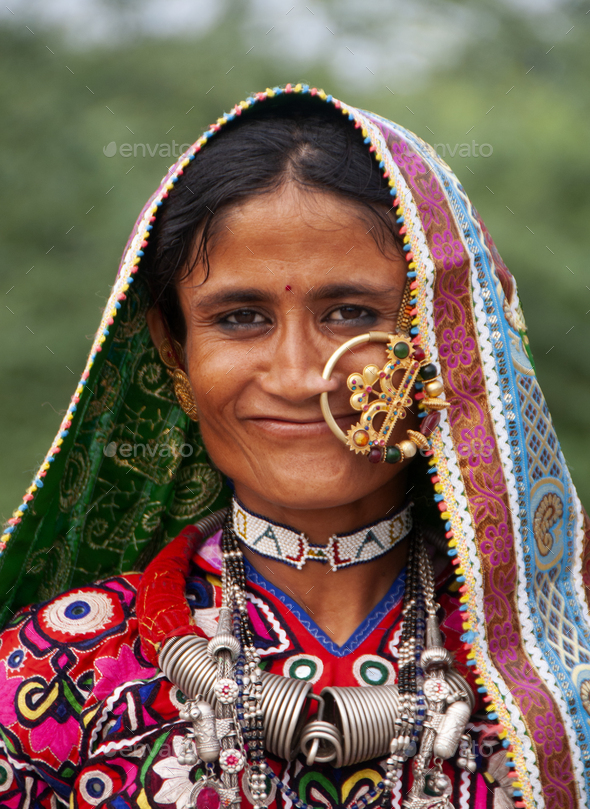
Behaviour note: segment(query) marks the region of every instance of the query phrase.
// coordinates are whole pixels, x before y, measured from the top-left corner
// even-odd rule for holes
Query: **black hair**
[[[187,167],[158,214],[144,259],[145,277],[154,304],[158,305],[172,336],[184,343],[186,329],[175,286],[176,281],[189,274],[197,263],[203,263],[208,273],[210,251],[216,237],[221,234],[224,214],[234,205],[261,194],[276,191],[287,182],[292,182],[309,191],[331,192],[354,204],[384,255],[390,250],[400,252],[403,243],[399,234],[389,186],[358,128],[342,113],[316,99],[281,96],[275,100],[245,112],[213,136]]]

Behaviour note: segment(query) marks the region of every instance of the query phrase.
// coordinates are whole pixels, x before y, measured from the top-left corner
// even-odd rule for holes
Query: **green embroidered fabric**
[[[13,585],[2,593],[0,620],[4,623],[18,607],[50,597],[59,592],[110,575],[144,567],[164,544],[177,535],[183,527],[228,504],[229,490],[207,460],[197,424],[189,420],[176,401],[167,371],[151,342],[145,319],[149,296],[140,276],[136,276],[101,352],[96,357],[68,433],[40,488],[0,559],[0,581]]]

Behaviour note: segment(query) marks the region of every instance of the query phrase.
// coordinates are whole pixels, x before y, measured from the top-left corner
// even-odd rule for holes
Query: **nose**
[[[282,334],[278,333],[273,342],[267,368],[260,381],[262,389],[267,393],[299,405],[325,392],[333,392],[338,388],[339,382],[334,376],[329,381],[322,378],[323,369],[332,351],[320,348],[324,341],[315,339],[297,329],[288,329]]]

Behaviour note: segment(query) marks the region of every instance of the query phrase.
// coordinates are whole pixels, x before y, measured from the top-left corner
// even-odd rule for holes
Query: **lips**
[[[277,436],[292,437],[312,437],[331,434],[330,429],[323,418],[303,419],[290,419],[283,416],[255,416],[245,419],[255,427],[266,432],[272,433]],[[347,414],[335,417],[337,424],[346,432],[352,425],[358,414]]]

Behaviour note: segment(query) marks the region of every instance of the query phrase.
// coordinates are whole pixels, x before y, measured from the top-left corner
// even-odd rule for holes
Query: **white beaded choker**
[[[325,546],[311,543],[306,536],[287,527],[270,521],[248,511],[235,497],[232,502],[233,516],[233,529],[237,537],[251,550],[265,557],[275,559],[295,567],[301,569],[308,559],[330,564],[333,571],[346,567],[370,561],[387,553],[409,533],[413,524],[410,504],[390,518],[385,519],[346,535],[332,535]]]

